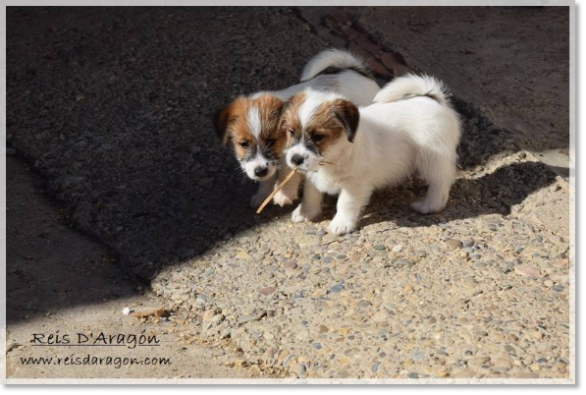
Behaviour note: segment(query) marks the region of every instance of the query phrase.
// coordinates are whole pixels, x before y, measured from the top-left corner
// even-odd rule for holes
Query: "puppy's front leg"
[[[334,234],[341,235],[352,232],[356,227],[362,209],[368,204],[372,191],[367,188],[354,186],[353,188],[343,188],[337,202],[337,212],[329,227],[329,231]]]
[[[292,204],[298,197],[299,185],[304,175],[298,173],[293,176],[285,186],[277,193],[273,199],[274,203],[282,207],[286,205]],[[278,183],[279,185],[285,180],[292,170],[284,162],[279,172]]]
[[[252,208],[258,208],[270,194],[274,187],[276,179],[276,175],[264,181],[259,181],[259,187],[257,193],[253,196],[251,200],[251,204]]]
[[[301,204],[293,211],[292,216],[293,222],[311,221],[317,218],[321,214],[322,194],[311,182],[306,176],[305,176],[303,198]]]

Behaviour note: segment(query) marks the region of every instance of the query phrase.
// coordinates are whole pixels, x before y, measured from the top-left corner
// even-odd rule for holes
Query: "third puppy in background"
[[[309,61],[303,70],[300,83],[279,91],[260,92],[247,96],[240,96],[227,106],[219,110],[214,117],[214,126],[223,145],[231,144],[242,169],[249,178],[260,183],[258,191],[251,199],[251,205],[257,208],[272,191],[277,180],[284,180],[291,170],[286,165],[282,156],[286,141],[286,135],[281,133],[278,126],[284,101],[309,87],[319,91],[338,92],[357,105],[369,105],[380,90],[379,86],[370,76],[368,69],[361,59],[346,50],[329,49],[322,52]],[[274,197],[274,202],[281,206],[293,203],[297,198],[301,175],[297,175]]]
[[[286,152],[287,165],[306,173],[302,203],[293,212],[292,218],[294,222],[314,220],[321,214],[322,193],[339,194],[336,214],[329,227],[330,232],[337,234],[350,233],[356,228],[362,209],[367,205],[374,190],[387,186],[393,186],[405,180],[416,170],[429,185],[426,197],[412,204],[414,210],[426,214],[442,210],[448,201],[449,193],[456,176],[456,150],[460,136],[460,126],[459,117],[448,101],[446,91],[441,82],[432,77],[409,74],[391,81],[374,97],[374,103],[366,107],[358,108],[339,94],[322,92],[309,89],[292,97],[282,114],[280,126],[289,136]]]

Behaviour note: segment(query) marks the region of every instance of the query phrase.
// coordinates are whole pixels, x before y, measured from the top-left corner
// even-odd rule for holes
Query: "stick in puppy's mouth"
[[[275,187],[275,188],[271,194],[265,199],[258,209],[257,208],[256,214],[260,214],[269,203],[274,197],[291,179],[297,172],[299,168],[294,168],[289,174],[283,181],[282,183]],[[331,162],[323,161],[318,165],[323,166],[327,164],[334,164]]]

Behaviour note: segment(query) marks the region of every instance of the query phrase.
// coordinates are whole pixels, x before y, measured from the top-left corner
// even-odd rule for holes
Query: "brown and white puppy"
[[[305,66],[300,83],[280,91],[259,92],[249,96],[240,96],[229,105],[219,110],[214,117],[214,126],[223,145],[231,144],[242,169],[249,178],[260,183],[258,191],[250,201],[253,207],[258,207],[272,191],[277,181],[283,180],[291,171],[286,165],[282,154],[286,140],[286,134],[282,134],[278,126],[279,118],[285,101],[295,94],[309,88],[324,91],[339,92],[351,101],[359,105],[368,105],[380,90],[379,86],[369,75],[368,69],[360,59],[345,50],[329,49],[317,55]],[[281,206],[291,204],[297,199],[299,186],[302,176],[297,174],[275,197],[274,202]]]
[[[302,203],[293,211],[292,220],[296,222],[315,220],[321,213],[322,193],[339,195],[336,214],[329,227],[330,233],[343,234],[353,231],[356,227],[362,210],[368,203],[371,195],[376,189],[395,185],[404,180],[416,171],[429,185],[426,197],[412,204],[413,209],[424,214],[440,211],[445,207],[456,173],[456,150],[460,136],[459,116],[451,107],[445,88],[441,82],[432,77],[409,74],[400,77],[385,86],[376,96],[373,104],[359,108],[337,93],[318,91],[309,89],[292,97],[287,104],[281,117],[280,127],[288,136],[286,155],[287,164],[302,171],[306,176]]]
[[[214,124],[224,147],[231,141],[236,158],[239,162],[242,169],[249,178],[260,182],[259,189],[250,202],[253,207],[258,207],[271,192],[274,186],[277,175],[280,180],[287,176],[291,170],[287,167],[282,159],[282,155],[286,142],[286,135],[281,133],[278,128],[278,124],[284,102],[275,95],[262,92],[249,97],[240,96],[228,106],[218,111],[214,118]],[[299,180],[293,180],[287,185],[288,189],[282,190],[274,199],[275,203],[281,205],[291,204],[297,196]]]

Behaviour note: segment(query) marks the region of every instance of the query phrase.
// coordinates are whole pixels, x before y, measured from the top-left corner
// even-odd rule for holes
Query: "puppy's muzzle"
[[[306,157],[296,154],[291,157],[291,161],[295,166],[299,166],[303,164],[306,158]]]
[[[259,177],[263,177],[267,175],[269,170],[267,166],[263,167],[259,166],[254,169],[254,172],[255,176]]]

